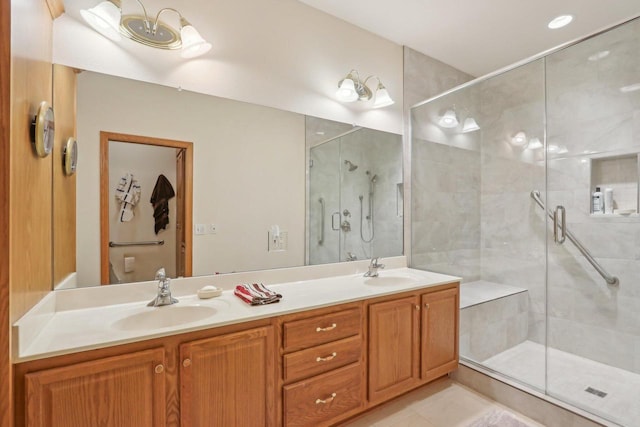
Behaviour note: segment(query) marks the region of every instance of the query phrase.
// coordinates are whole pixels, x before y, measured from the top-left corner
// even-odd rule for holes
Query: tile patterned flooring
[[[632,427],[640,426],[640,375],[555,349],[550,348],[547,356],[543,345],[529,341],[526,341],[484,361],[485,366],[542,390],[545,384],[545,356],[547,357],[549,382],[547,388],[550,395],[607,419],[612,420],[622,425]],[[607,396],[601,397],[585,391],[588,387],[605,392]]]
[[[467,427],[472,425],[480,419],[493,411],[507,411],[516,419],[526,426],[541,427],[542,425],[531,420],[481,395],[447,378],[443,378],[394,400],[382,405],[365,416],[343,425],[343,427]]]

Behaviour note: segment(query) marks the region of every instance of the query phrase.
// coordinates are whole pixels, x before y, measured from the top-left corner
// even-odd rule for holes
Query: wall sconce
[[[141,1],[137,0],[143,11],[143,15],[122,15],[121,0],[105,0],[90,9],[84,9],[80,11],[83,18],[90,26],[104,36],[114,41],[120,41],[122,35],[134,41],[154,48],[174,50],[181,49],[181,57],[186,58],[193,58],[204,54],[211,49],[211,44],[204,40],[197,30],[174,8],[164,8],[159,11],[153,21],[149,19],[146,9]],[[160,16],[165,11],[171,11],[177,13],[180,18],[180,32],[158,20]]]
[[[535,150],[543,147],[543,144],[538,137],[534,137],[530,139],[528,144],[527,147],[529,149]]]
[[[511,137],[511,141],[512,145],[521,148],[525,149],[528,143],[528,142],[526,134],[524,131],[520,131]]]
[[[452,109],[448,109],[443,116],[439,119],[438,123],[440,127],[447,128],[453,128],[457,126],[458,126],[459,122],[458,118],[454,110]]]
[[[464,122],[463,125],[462,133],[466,133],[475,131],[480,129],[479,125],[477,123],[473,117],[467,117]]]
[[[379,77],[371,75],[362,82],[356,70],[351,70],[343,80],[339,81],[336,96],[341,102],[369,101],[374,96],[374,101],[373,108],[380,108],[392,105],[394,102]],[[374,93],[367,85],[367,81],[372,78],[378,79],[378,84]]]

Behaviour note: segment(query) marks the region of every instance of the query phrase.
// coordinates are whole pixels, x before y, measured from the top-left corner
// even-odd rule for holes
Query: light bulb
[[[477,123],[474,118],[471,117],[467,117],[464,122],[462,131],[463,133],[472,132],[480,129],[479,125]]]
[[[524,131],[519,131],[511,138],[511,142],[514,146],[522,148],[526,147],[528,142],[527,137]]]

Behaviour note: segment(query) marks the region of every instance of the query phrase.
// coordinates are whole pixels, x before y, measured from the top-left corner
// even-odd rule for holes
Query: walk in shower
[[[640,158],[640,18],[504,71],[474,81],[425,102],[411,109],[412,146],[411,267],[461,276],[460,359],[617,424],[627,426],[640,426],[640,237],[639,194]],[[593,198],[606,202],[602,212]]]
[[[308,189],[308,248],[309,264],[315,264],[366,259],[376,256],[383,257],[400,255],[403,251],[402,178],[402,141],[400,135],[365,128],[355,127],[327,139],[320,139],[309,146]]]

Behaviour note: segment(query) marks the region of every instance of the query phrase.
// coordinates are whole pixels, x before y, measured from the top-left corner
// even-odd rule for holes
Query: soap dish
[[[201,299],[207,299],[219,296],[221,295],[223,290],[220,288],[216,288],[215,286],[207,285],[197,291],[197,296]]]

